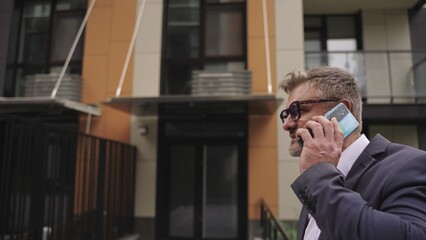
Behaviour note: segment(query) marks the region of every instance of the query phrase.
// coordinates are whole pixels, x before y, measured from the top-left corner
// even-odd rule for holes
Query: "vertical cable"
[[[86,127],[85,132],[86,134],[90,134],[91,121],[92,113],[92,108],[90,105],[88,111],[89,113],[87,115]]]
[[[143,0],[140,9],[139,9],[137,18],[135,26],[133,32],[131,40],[126,57],[119,82],[119,84],[116,90],[116,97],[119,97],[121,93],[123,84],[124,83],[124,79],[127,72],[128,65],[130,60],[131,54],[133,50],[135,43],[137,33],[140,26],[142,17],[144,10],[146,2],[146,0]]]
[[[62,68],[59,76],[55,86],[51,94],[51,98],[55,98],[63,78],[72,56],[83,31],[94,5],[96,1],[97,0],[92,0],[92,1],[81,24],[75,39],[65,62]]]
[[[272,86],[271,71],[270,54],[269,37],[268,20],[267,9],[266,0],[263,0],[262,2],[263,18],[264,28],[265,42],[266,62],[267,72],[268,90],[268,94],[272,94]]]

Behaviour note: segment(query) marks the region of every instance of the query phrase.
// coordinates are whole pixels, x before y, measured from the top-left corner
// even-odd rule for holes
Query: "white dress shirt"
[[[348,173],[352,167],[357,158],[358,158],[369,143],[369,141],[366,136],[363,134],[346,149],[342,153],[338,163],[337,167],[342,173],[345,177]],[[308,217],[308,224],[305,230],[304,240],[318,240],[320,235],[321,231],[318,227],[314,218],[309,214]]]

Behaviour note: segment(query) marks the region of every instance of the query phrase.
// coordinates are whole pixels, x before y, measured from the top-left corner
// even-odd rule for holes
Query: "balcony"
[[[426,52],[398,51],[354,51],[340,52],[309,52],[305,53],[305,59],[307,68],[311,68],[323,65],[335,66],[346,70],[353,74],[357,80],[364,99],[368,103],[426,103]]]
[[[364,102],[364,116],[366,120],[393,121],[405,120],[410,121],[414,119],[422,120],[426,120],[426,52],[412,51],[354,51],[322,52],[305,52],[305,59],[306,67],[311,68],[319,66],[326,65],[337,67],[344,69],[351,73],[357,80],[361,91]]]

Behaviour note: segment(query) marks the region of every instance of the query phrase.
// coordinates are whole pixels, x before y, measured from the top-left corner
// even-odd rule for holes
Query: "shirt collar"
[[[346,176],[352,167],[357,158],[358,158],[369,143],[369,141],[366,136],[363,134],[347,148],[342,152],[341,156],[337,165],[337,168]]]

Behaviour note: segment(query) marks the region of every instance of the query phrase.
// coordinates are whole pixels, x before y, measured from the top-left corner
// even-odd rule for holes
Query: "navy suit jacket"
[[[330,163],[319,163],[307,170],[296,179],[291,186],[293,190],[304,206],[302,210],[298,228],[298,240],[303,239],[304,232],[307,224],[307,218],[308,212],[312,215],[321,231],[320,239],[336,240],[341,239],[349,240],[353,239],[364,240],[403,240],[426,240],[426,152],[403,145],[392,143],[379,134],[372,139],[369,144],[356,161],[345,179],[338,169]]]

